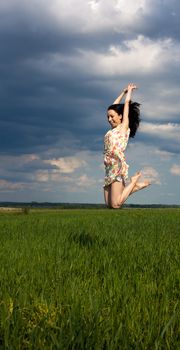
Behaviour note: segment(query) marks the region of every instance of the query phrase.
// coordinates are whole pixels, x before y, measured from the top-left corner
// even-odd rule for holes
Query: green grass
[[[0,349],[29,349],[40,350],[58,349],[129,350],[180,349],[180,319],[179,315],[180,279],[180,209],[151,209],[91,210],[33,210],[27,215],[20,213],[0,213]]]

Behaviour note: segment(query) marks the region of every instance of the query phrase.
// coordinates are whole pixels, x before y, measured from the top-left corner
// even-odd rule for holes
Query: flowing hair
[[[140,117],[140,105],[139,103],[130,101],[129,106],[129,117],[128,115],[129,120],[130,136],[131,137],[133,138],[134,137],[139,126],[141,120]],[[113,110],[117,112],[118,114],[123,116],[124,106],[124,104],[112,104],[114,105],[110,105],[107,110]]]

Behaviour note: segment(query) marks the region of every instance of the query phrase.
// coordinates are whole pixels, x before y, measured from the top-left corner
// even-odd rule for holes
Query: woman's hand
[[[128,83],[127,91],[131,91],[137,89],[137,87],[134,83],[130,83],[129,85]]]
[[[133,83],[129,83],[131,84],[128,84],[126,97],[125,99],[125,103],[124,107],[123,116],[122,127],[127,131],[129,127],[129,104],[131,100],[131,97],[133,90],[137,89],[137,86]]]
[[[137,87],[134,83],[130,83],[129,85],[128,83],[128,86],[124,88],[120,94],[115,100],[113,103],[114,104],[119,104],[123,98],[125,94],[127,94],[126,96],[126,100],[130,100],[131,94],[132,91],[136,89],[137,89]]]
[[[123,93],[126,94],[128,91],[128,86],[123,89]]]

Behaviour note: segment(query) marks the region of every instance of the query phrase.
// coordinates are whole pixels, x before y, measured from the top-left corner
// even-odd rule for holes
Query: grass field
[[[129,350],[180,349],[180,310],[179,306],[180,292],[180,209],[150,209],[92,210],[33,210],[27,215],[20,213],[0,213],[0,349],[22,350],[26,349],[43,350],[58,349]]]

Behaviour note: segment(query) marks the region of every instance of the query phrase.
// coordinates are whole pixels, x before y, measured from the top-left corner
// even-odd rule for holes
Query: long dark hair
[[[134,137],[139,126],[140,120],[141,122],[140,115],[140,105],[139,103],[130,101],[129,106],[129,123],[130,133],[130,137]],[[114,105],[110,105],[107,110],[113,110],[117,112],[118,114],[123,116],[124,106],[124,104],[112,104]]]

